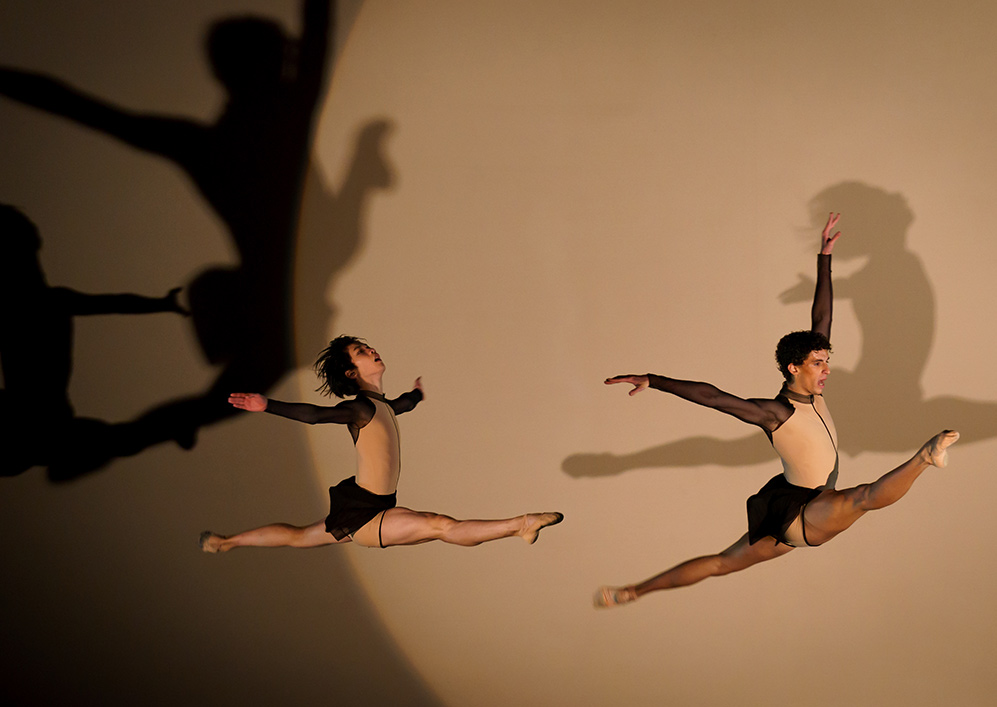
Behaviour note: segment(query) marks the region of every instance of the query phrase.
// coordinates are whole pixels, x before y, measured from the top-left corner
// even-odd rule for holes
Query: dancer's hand
[[[840,231],[836,232],[832,235],[831,234],[840,217],[840,213],[836,213],[830,213],[826,224],[822,232],[822,244],[820,253],[824,255],[830,255],[837,240],[841,235]]]
[[[237,408],[251,412],[262,412],[266,410],[267,404],[267,398],[263,395],[252,393],[234,393],[229,395],[228,402]]]
[[[421,376],[415,380],[413,390],[419,390],[423,396],[423,400],[425,400],[426,395],[423,387],[421,383]]]
[[[646,389],[649,385],[649,379],[647,375],[635,375],[629,374],[627,375],[619,375],[605,380],[604,383],[608,385],[620,383],[628,383],[634,386],[632,390],[629,391],[629,395],[632,396]]]

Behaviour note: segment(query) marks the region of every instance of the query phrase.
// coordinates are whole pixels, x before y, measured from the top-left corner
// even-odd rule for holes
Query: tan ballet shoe
[[[926,445],[929,463],[940,468],[947,466],[948,460],[948,456],[947,449],[958,440],[960,436],[959,432],[952,430],[944,430],[929,441]]]
[[[214,554],[220,551],[217,544],[209,544],[208,541],[212,538],[216,537],[222,540],[221,536],[219,536],[210,531],[203,531],[199,537],[198,544],[200,549],[204,552]]]
[[[603,586],[598,589],[593,597],[593,603],[596,608],[608,608],[620,605],[631,603],[638,599],[635,588],[631,586],[617,587]]]
[[[540,530],[546,527],[558,524],[562,521],[564,517],[562,513],[556,512],[548,512],[539,514],[527,514],[524,518],[524,528],[521,532],[520,535],[528,545],[536,542],[538,538]]]

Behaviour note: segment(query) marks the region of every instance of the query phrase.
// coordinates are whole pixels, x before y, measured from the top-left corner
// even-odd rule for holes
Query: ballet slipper
[[[598,589],[593,597],[593,603],[596,608],[607,608],[630,603],[636,601],[638,597],[634,586],[617,587],[603,586]]]
[[[558,524],[562,521],[564,517],[562,513],[556,512],[548,512],[539,514],[527,514],[524,518],[524,527],[520,535],[528,545],[536,542],[538,538],[540,530],[546,527]]]
[[[213,554],[220,552],[218,545],[213,545],[208,543],[209,540],[214,537],[222,538],[210,531],[204,531],[200,534],[198,544],[200,549],[204,552]]]
[[[959,439],[960,435],[957,431],[949,430],[944,430],[929,441],[925,446],[929,464],[943,469],[948,464],[948,457],[947,448],[953,444]]]

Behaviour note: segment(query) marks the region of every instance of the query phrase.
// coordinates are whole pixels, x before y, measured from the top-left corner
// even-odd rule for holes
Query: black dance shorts
[[[396,493],[385,495],[374,494],[358,485],[355,477],[351,477],[330,488],[330,512],[325,521],[326,530],[339,540],[351,535],[375,517],[378,513],[396,506]]]
[[[782,473],[767,482],[758,492],[747,499],[748,531],[749,544],[753,544],[764,537],[770,536],[785,544],[784,533],[800,513],[801,509],[811,500],[820,494],[825,489],[801,487],[791,484]]]

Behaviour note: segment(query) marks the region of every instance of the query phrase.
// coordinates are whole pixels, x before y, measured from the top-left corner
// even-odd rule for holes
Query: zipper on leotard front
[[[825,428],[825,429],[829,436],[829,438],[832,443],[832,448],[834,448],[837,455],[837,449],[832,435],[829,428],[817,409],[814,402],[812,397],[810,403],[815,413],[821,421]]]

